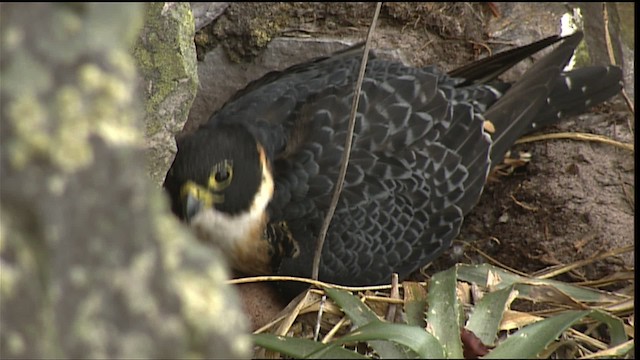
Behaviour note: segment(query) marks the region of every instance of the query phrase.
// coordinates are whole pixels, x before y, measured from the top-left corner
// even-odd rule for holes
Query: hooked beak
[[[186,222],[190,223],[192,219],[196,216],[203,207],[203,203],[197,198],[191,194],[187,194],[183,200],[183,212]]]

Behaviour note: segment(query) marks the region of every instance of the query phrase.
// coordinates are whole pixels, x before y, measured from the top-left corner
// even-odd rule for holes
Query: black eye
[[[227,180],[229,178],[230,174],[227,168],[225,167],[224,167],[220,169],[215,173],[215,180],[218,182],[223,182]]]
[[[230,185],[233,177],[233,167],[230,161],[225,160],[215,165],[211,173],[209,178],[208,185],[209,189],[216,191],[220,191],[224,189]]]

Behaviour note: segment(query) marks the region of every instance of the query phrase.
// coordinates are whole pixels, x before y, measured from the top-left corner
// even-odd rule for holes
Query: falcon
[[[500,164],[509,149],[520,136],[558,121],[562,117],[583,113],[590,107],[609,99],[621,90],[622,69],[614,66],[593,66],[564,71],[583,35],[580,31],[566,37],[554,36],[474,62],[446,74],[434,66],[415,68],[370,55],[362,87],[345,182],[321,254],[319,280],[342,285],[357,286],[387,283],[391,273],[398,273],[401,280],[442,254],[458,235],[465,216],[478,201],[492,166]],[[337,180],[346,137],[355,84],[363,51],[361,45],[347,50],[265,75],[237,93],[196,130],[177,139],[178,152],[164,182],[174,214],[190,225],[200,239],[221,248],[233,269],[249,275],[284,275],[310,277],[316,241],[330,203]],[[555,44],[555,48],[540,59],[512,84],[498,80],[498,76],[525,58]]]

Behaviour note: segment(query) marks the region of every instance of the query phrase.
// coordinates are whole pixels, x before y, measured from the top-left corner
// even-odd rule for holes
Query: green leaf
[[[443,349],[437,339],[420,327],[403,324],[388,323],[380,322],[372,322],[365,325],[337,340],[334,345],[360,341],[369,342],[376,340],[381,340],[390,341],[405,346],[410,349],[416,354],[418,358],[443,358],[445,354]],[[319,352],[312,355],[315,357],[326,357],[326,353]]]
[[[447,358],[463,358],[463,349],[461,339],[461,331],[463,316],[460,303],[457,296],[457,266],[448,270],[435,274],[431,279],[429,283],[428,298],[429,309],[427,313],[427,319],[428,327],[445,350]]]
[[[367,357],[352,351],[343,348],[321,343],[306,339],[289,337],[278,336],[271,334],[255,334],[251,336],[255,345],[295,358],[305,358],[310,355],[321,350],[326,349],[324,353],[324,357],[329,358],[360,359],[367,359]]]
[[[561,333],[567,329],[577,321],[588,315],[592,311],[568,311],[568,312],[542,320],[527,326],[521,329],[502,342],[487,355],[484,359],[519,358],[534,358],[548,346],[552,342],[559,337]]]
[[[606,324],[608,326],[611,340],[611,346],[617,346],[622,344],[627,341],[627,336],[624,328],[624,324],[622,320],[603,311],[594,309],[590,315],[594,319]]]
[[[359,326],[365,325],[372,321],[380,321],[380,320],[376,313],[370,309],[357,297],[346,291],[333,288],[325,288],[325,292],[347,315],[351,320],[354,325]]]
[[[493,346],[501,322],[505,311],[508,307],[512,299],[510,294],[514,291],[512,286],[494,292],[485,294],[479,302],[475,306],[471,314],[467,323],[466,328],[471,331],[486,345]]]
[[[356,297],[347,291],[331,288],[325,288],[325,292],[345,313],[351,320],[354,325],[358,328],[366,325],[370,323],[380,323],[382,322],[375,313],[364,304]],[[382,341],[372,341],[368,343],[376,352],[381,358],[403,358],[412,357],[416,354],[409,354],[403,349],[398,348],[394,343]]]

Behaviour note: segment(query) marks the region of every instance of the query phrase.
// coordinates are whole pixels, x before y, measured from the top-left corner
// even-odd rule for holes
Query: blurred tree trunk
[[[0,186],[0,358],[133,358],[236,357],[249,356],[249,339],[245,334],[245,321],[238,312],[235,294],[224,282],[228,274],[214,249],[202,246],[183,230],[168,212],[166,201],[147,176],[142,137],[142,118],[136,86],[136,70],[129,53],[142,24],[143,6],[134,4],[66,3],[26,4],[0,4],[1,49],[0,70]]]

